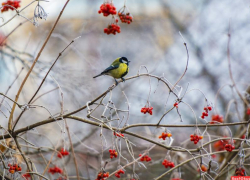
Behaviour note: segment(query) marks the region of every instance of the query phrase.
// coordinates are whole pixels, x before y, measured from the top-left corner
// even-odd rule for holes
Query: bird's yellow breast
[[[116,69],[111,70],[108,74],[109,75],[117,79],[118,79],[122,77],[123,77],[128,73],[129,69],[127,65],[128,64],[122,63],[120,63],[119,67]]]

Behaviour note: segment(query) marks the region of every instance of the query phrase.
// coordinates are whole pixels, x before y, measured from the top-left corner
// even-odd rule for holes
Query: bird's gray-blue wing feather
[[[110,66],[104,70],[101,74],[106,74],[110,71],[114,69],[116,69],[120,66],[118,65],[112,65]]]
[[[113,64],[107,68],[101,73],[93,77],[94,78],[98,77],[105,74],[108,74],[111,70],[119,68],[119,64]]]

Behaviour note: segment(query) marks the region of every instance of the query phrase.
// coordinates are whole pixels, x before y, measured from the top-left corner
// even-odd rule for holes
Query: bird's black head
[[[122,57],[118,60],[122,63],[126,63],[125,64],[129,65],[130,60],[129,62],[128,59],[126,57]]]

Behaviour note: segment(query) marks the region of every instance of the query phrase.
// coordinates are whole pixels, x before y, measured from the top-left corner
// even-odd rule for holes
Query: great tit
[[[126,76],[129,70],[129,62],[127,58],[125,57],[120,57],[118,58],[107,68],[101,73],[93,77],[94,78],[99,77],[97,76],[107,75],[111,76],[115,79],[116,84],[117,86],[118,82],[116,80],[117,79],[121,78],[124,82],[126,80],[122,77]]]

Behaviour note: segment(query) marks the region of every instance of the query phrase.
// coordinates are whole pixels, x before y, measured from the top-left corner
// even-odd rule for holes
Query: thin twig
[[[15,79],[13,81],[9,86],[4,95],[5,95],[0,104],[0,108],[2,104],[3,103],[4,99],[7,95],[7,94],[13,85],[20,75],[22,71],[24,68],[23,66],[20,71],[17,75]],[[0,42],[0,44],[1,44],[1,43]]]
[[[188,68],[189,56],[189,54],[186,42],[185,42],[183,37],[181,33],[179,31],[179,33],[182,38],[184,42],[184,45],[186,49],[187,57],[187,61],[185,69],[182,75],[177,81],[174,85],[171,90],[174,90],[175,87],[185,75],[186,72]]]
[[[75,165],[76,172],[77,178],[77,180],[80,180],[80,177],[78,167],[75,153],[72,141],[70,134],[69,128],[67,122],[66,118],[65,120],[66,130],[67,130],[68,136],[70,143],[71,148],[74,161]]]
[[[249,104],[247,100],[244,98],[243,97],[239,91],[234,80],[231,68],[230,52],[230,42],[231,38],[230,29],[230,22],[229,24],[228,37],[227,52],[228,66],[230,78],[233,84],[233,88],[234,86],[237,93],[243,102],[247,105]]]
[[[61,17],[66,7],[70,0],[67,0],[60,13],[57,19],[49,33],[44,43],[36,57],[30,69],[26,75],[17,93],[15,100],[17,102],[19,98],[19,96],[27,80],[35,65],[48,42],[51,36],[51,35],[53,32]],[[12,124],[11,124],[13,117],[16,105],[17,104],[13,104],[9,119],[8,126],[8,130],[11,131],[12,129]]]
[[[76,38],[69,43],[59,54],[55,61],[53,63],[43,79],[38,88],[32,97],[29,101],[28,104],[30,104],[37,94],[45,81],[47,77],[57,61],[63,53],[71,44],[75,42],[75,40],[76,40],[80,37],[78,37]],[[25,111],[23,111],[14,123],[13,130],[14,130],[19,120],[24,112]]]

